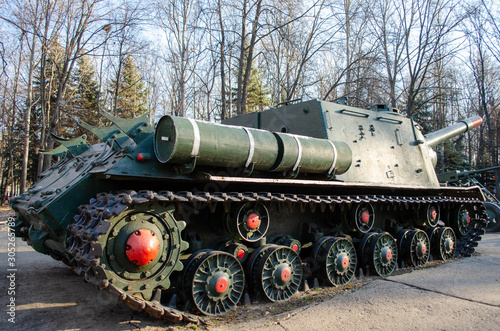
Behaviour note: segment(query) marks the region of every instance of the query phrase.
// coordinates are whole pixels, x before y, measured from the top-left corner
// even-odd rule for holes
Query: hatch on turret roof
[[[399,109],[391,107],[387,105],[383,104],[377,104],[370,106],[369,109],[375,111],[382,111],[394,113],[401,114],[401,112]]]

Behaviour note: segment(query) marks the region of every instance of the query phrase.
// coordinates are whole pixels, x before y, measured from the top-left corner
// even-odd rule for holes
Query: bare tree
[[[110,103],[109,107],[115,116],[119,116],[118,101],[120,93],[119,85],[122,78],[124,66],[129,56],[138,57],[147,49],[145,41],[141,40],[138,36],[146,17],[143,7],[143,4],[131,2],[131,3],[126,2],[118,8],[112,13],[111,22],[111,34],[107,33],[107,39],[110,44],[107,48],[106,54],[108,65],[106,68],[110,83],[109,90]],[[101,101],[105,106],[107,103],[107,99]],[[101,71],[100,76],[104,74]]]
[[[289,2],[277,2],[275,11],[266,13],[268,33],[264,46],[265,50],[264,57],[270,70],[269,74],[275,90],[274,95],[277,103],[296,98],[298,91],[302,90],[306,82],[312,82],[306,76],[314,58],[318,52],[324,51],[329,46],[339,30],[339,26],[333,26],[331,21],[332,15],[325,10],[328,2],[324,1],[317,2],[301,13],[301,1],[291,1]]]
[[[486,118],[486,132],[487,140],[481,141],[480,149],[486,149],[494,166],[499,165],[498,140],[497,134],[498,130],[498,121],[500,109],[500,104],[496,95],[499,91],[495,88],[498,77],[490,60],[488,54],[487,37],[488,33],[485,29],[486,25],[482,14],[482,10],[479,10],[470,15],[468,36],[470,41],[470,55],[468,63],[473,74],[476,89],[477,101],[477,113]],[[484,163],[482,159],[477,162],[483,166],[490,166]],[[485,154],[480,151],[478,157],[483,157]]]
[[[420,94],[426,87],[425,82],[431,67],[435,62],[440,60],[453,54],[454,49],[450,48],[445,52],[440,52],[443,48],[445,42],[449,45],[453,45],[453,34],[464,17],[460,15],[460,9],[454,0],[430,0],[420,1],[412,0],[407,3],[406,0],[402,0],[402,4],[401,21],[404,27],[405,39],[404,43],[405,49],[405,56],[404,60],[406,64],[407,76],[405,83],[405,102],[407,115],[412,116],[427,100],[417,100]]]
[[[219,62],[220,70],[220,85],[221,95],[221,115],[220,113],[221,121],[228,117],[228,109],[227,98],[226,68],[226,35],[223,15],[222,0],[217,0],[217,8],[218,20],[220,32],[219,44],[220,56]]]
[[[491,2],[487,0],[481,0],[481,8],[480,12],[484,11],[486,18],[484,22],[486,28],[487,24],[489,32],[484,36],[486,41],[485,45],[498,62],[500,62],[500,27],[498,7],[493,5],[497,2]]]
[[[241,12],[240,41],[237,74],[237,82],[236,111],[238,115],[242,114],[246,112],[246,105],[250,75],[254,58],[254,52],[258,39],[258,35],[261,25],[259,20],[262,12],[262,0],[257,0],[253,3],[249,0],[243,0]],[[250,32],[246,32],[249,24]]]
[[[186,99],[188,82],[193,78],[196,54],[194,44],[201,39],[205,30],[197,28],[200,15],[200,3],[195,0],[187,0],[183,1],[177,0],[169,0],[156,2],[157,13],[156,17],[159,25],[166,35],[170,54],[166,58],[166,64],[173,66],[175,77],[173,83],[177,89],[176,94],[177,102],[175,112],[177,116],[185,116],[186,112]]]
[[[3,86],[2,92],[1,116],[3,125],[0,128],[4,144],[0,150],[1,159],[0,160],[1,177],[0,190],[0,206],[5,202],[4,198],[8,192],[7,189],[10,186],[14,190],[14,159],[16,156],[16,148],[18,137],[14,134],[15,130],[16,119],[20,111],[19,102],[20,104],[20,87],[21,67],[23,63],[23,48],[24,44],[20,41],[20,46],[16,53],[18,58],[14,65],[13,79],[5,78]],[[22,31],[20,39],[23,37]]]
[[[346,82],[345,84],[344,95],[348,96],[352,96],[352,86],[353,84],[352,71],[356,69],[353,67],[354,58],[360,55],[364,57],[359,51],[360,47],[359,41],[363,41],[363,38],[368,20],[364,14],[365,10],[363,2],[355,0],[343,0],[343,8],[342,12],[344,17],[340,21],[340,25],[344,27],[345,43],[345,65],[346,71],[345,78]]]
[[[385,69],[387,84],[386,93],[387,93],[390,106],[397,107],[400,94],[397,91],[397,84],[405,64],[404,59],[404,50],[407,48],[405,44],[408,40],[400,19],[405,16],[400,2],[388,0],[380,0],[375,2],[372,11],[372,15],[373,29],[376,41],[380,46],[380,50],[382,62]]]
[[[24,112],[24,136],[22,140],[22,144],[23,148],[22,155],[20,179],[20,193],[25,192],[27,185],[27,174],[29,157],[30,143],[31,116],[34,103],[33,96],[33,81],[35,69],[39,61],[35,57],[39,50],[37,40],[38,42],[37,33],[43,20],[40,11],[41,3],[38,1],[25,1],[21,2],[17,1],[12,4],[14,8],[14,16],[17,22],[12,22],[22,33],[21,44],[26,42],[28,49],[27,77],[26,96],[26,104]]]

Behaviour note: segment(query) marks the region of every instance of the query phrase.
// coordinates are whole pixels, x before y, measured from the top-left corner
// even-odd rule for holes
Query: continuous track
[[[131,191],[114,194],[101,193],[87,205],[80,206],[80,214],[75,217],[75,223],[68,227],[70,233],[68,240],[66,253],[77,274],[83,275],[86,281],[94,284],[101,289],[106,289],[120,301],[137,311],[144,311],[156,318],[161,318],[174,322],[199,322],[199,317],[173,307],[166,306],[160,303],[161,290],[153,289],[151,298],[147,300],[141,295],[134,295],[125,289],[119,288],[106,275],[105,269],[109,267],[103,263],[103,257],[107,249],[103,246],[101,238],[111,231],[112,225],[108,220],[123,213],[128,209],[148,203],[156,202],[166,205],[171,202],[192,204],[194,208],[208,207],[214,210],[217,203],[247,202],[252,201],[269,202],[299,205],[303,211],[307,205],[322,208],[333,205],[368,202],[374,204],[397,208],[406,208],[420,204],[467,204],[474,212],[470,221],[470,229],[467,235],[460,239],[457,246],[457,255],[466,257],[471,255],[480,240],[487,224],[484,207],[479,199],[469,198],[445,197],[406,197],[379,195],[349,196],[282,194],[269,192],[261,193],[242,193],[175,192],[167,191],[156,192],[148,191]],[[164,262],[172,267],[165,277],[169,277],[177,264],[182,262],[174,257]],[[176,242],[177,253],[182,252],[183,242]]]

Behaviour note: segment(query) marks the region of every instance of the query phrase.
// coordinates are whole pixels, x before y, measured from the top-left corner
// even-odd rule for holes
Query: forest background
[[[348,104],[365,108],[374,104],[385,104],[397,108],[420,123],[426,133],[473,115],[483,116],[484,123],[480,128],[438,148],[438,172],[454,169],[465,170],[497,166],[499,162],[499,91],[500,47],[499,6],[490,0],[132,0],[0,0],[0,197],[22,193],[54,162],[54,158],[40,152],[57,147],[50,135],[72,138],[85,133],[77,124],[78,120],[97,126],[108,125],[100,114],[104,111],[126,119],[150,112],[152,122],[167,113],[215,122],[244,113],[262,110],[283,102],[296,99],[347,100]],[[97,139],[88,134],[91,143]]]

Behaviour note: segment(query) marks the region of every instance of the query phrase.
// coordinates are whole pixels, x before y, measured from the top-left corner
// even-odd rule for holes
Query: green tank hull
[[[480,124],[480,117],[465,120],[452,127],[424,136],[414,122],[391,109],[380,107],[367,110],[321,101],[309,101],[229,119],[222,125],[165,115],[153,129],[147,116],[126,120],[104,115],[115,124],[104,129],[79,123],[103,141],[90,146],[83,137],[71,140],[57,139],[61,145],[50,153],[60,157],[60,161],[44,173],[43,178],[21,196],[11,199],[12,208],[16,211],[16,234],[26,239],[38,251],[64,261],[87,280],[108,291],[134,309],[173,321],[197,321],[200,317],[181,307],[192,307],[206,315],[218,315],[232,310],[246,294],[277,302],[289,300],[305,282],[317,278],[325,285],[341,286],[349,283],[361,268],[384,277],[389,275],[399,266],[423,266],[430,258],[445,259],[471,255],[487,225],[480,188],[440,187],[434,169],[436,157],[432,147]]]

